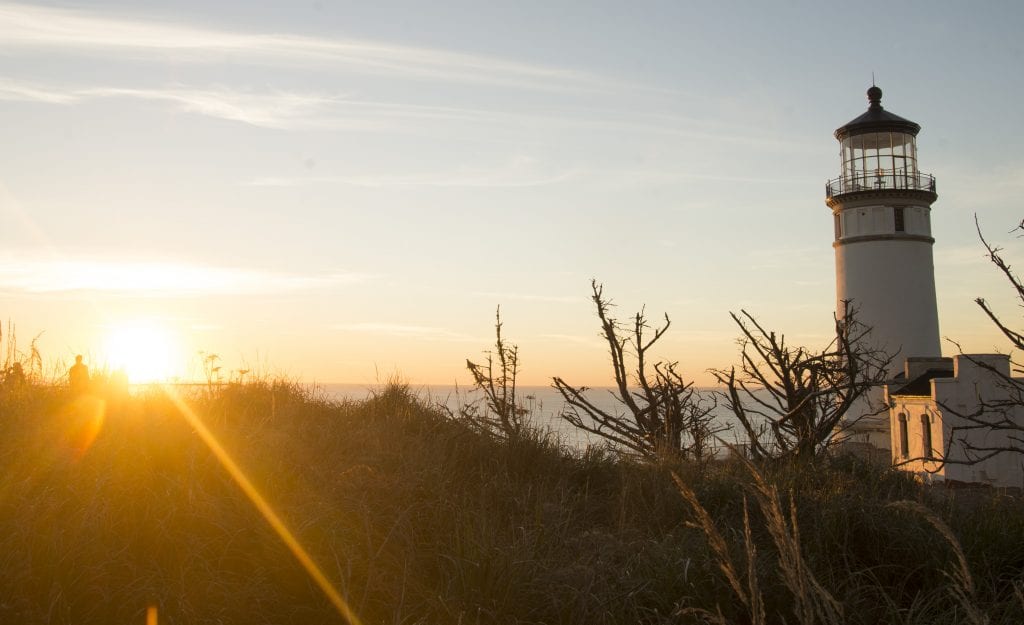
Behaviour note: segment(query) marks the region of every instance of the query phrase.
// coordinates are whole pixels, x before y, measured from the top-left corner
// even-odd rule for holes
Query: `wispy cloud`
[[[81,98],[122,97],[169,102],[180,107],[183,111],[270,128],[293,128],[318,125],[316,116],[340,100],[329,96],[285,92],[249,93],[226,89],[203,90],[179,88],[161,89],[140,89],[106,88],[82,90],[74,93]]]
[[[664,90],[610,76],[574,69],[520,62],[485,55],[348,38],[243,32],[146,17],[128,17],[100,11],[0,3],[0,45],[6,55],[100,55],[114,63],[119,60],[185,63],[220,63],[260,69],[279,67],[316,74],[320,84],[345,85],[338,94],[323,86],[324,93],[300,93],[290,87],[274,90],[217,86],[158,85],[149,87],[93,84],[46,86],[19,81],[0,82],[0,98],[67,104],[88,98],[115,97],[164,102],[188,112],[275,129],[395,130],[402,132],[453,134],[453,126],[492,126],[517,135],[525,125],[562,132],[576,128],[598,130],[602,134],[652,135],[735,149],[745,147],[777,153],[816,153],[817,148],[758,127],[736,114],[723,117],[720,110],[688,94],[671,93],[671,101],[663,100]],[[454,95],[438,83],[481,85],[588,96],[586,107],[572,97],[560,104],[550,98],[539,107],[534,99],[510,98],[502,104],[476,102],[466,107],[438,106]],[[439,184],[465,186],[462,180],[433,182],[352,177],[334,182],[364,186]],[[256,182],[269,186],[294,186],[318,181],[267,179]],[[396,90],[395,81],[430,81],[430,97],[420,97],[420,86],[403,84]],[[366,91],[390,83],[385,101],[368,95]],[[666,172],[670,180],[680,180],[679,172]],[[691,108],[691,118],[677,113],[684,108]],[[646,178],[660,176],[650,171],[641,174]],[[372,84],[358,79],[372,75]],[[544,179],[525,184],[547,184]],[[415,103],[400,100],[418,98]]]
[[[86,50],[97,52],[130,49],[138,53],[175,54],[177,59],[199,61],[220,59],[227,52],[245,62],[320,62],[335,69],[436,80],[493,84],[554,90],[575,89],[610,89],[624,87],[622,83],[582,72],[527,64],[480,55],[354,39],[326,38],[282,34],[242,33],[158,20],[114,17],[98,12],[17,4],[0,4],[0,40],[6,48]]]
[[[245,295],[323,289],[366,280],[368,276],[361,274],[338,274],[306,275],[238,268],[164,262],[145,262],[86,259],[29,259],[7,255],[0,258],[0,290],[42,294],[80,292],[173,297],[199,295]]]
[[[63,87],[0,78],[0,100],[41,102],[50,104],[65,105],[91,99],[110,98],[128,98],[141,100],[165,102],[175,105],[181,111],[234,121],[267,128],[286,128],[319,127],[329,124],[334,127],[341,127],[345,120],[335,119],[328,122],[324,119],[325,112],[343,100],[340,96],[275,91],[263,93],[224,88],[198,89],[175,86],[159,88],[134,88],[100,87],[85,88]],[[373,123],[365,120],[349,120],[352,127],[367,127]]]
[[[0,77],[0,100],[35,102],[58,105],[69,105],[84,101],[105,98],[117,98],[170,103],[181,111],[271,128],[288,129],[302,128],[372,130],[400,127],[404,124],[422,130],[424,121],[482,124],[521,124],[529,121],[537,124],[540,119],[527,115],[459,108],[350,99],[347,95],[291,91],[240,89],[223,86],[199,88],[173,84],[156,87],[79,86],[54,84]]]
[[[250,124],[255,126],[280,129],[392,130],[401,129],[423,132],[427,121],[432,129],[441,124],[464,124],[517,128],[525,124],[583,124],[578,118],[476,109],[354,99],[344,94],[337,94],[271,90],[238,89],[226,86],[199,88],[175,84],[154,87],[80,86],[52,84],[0,77],[0,100],[35,102],[57,105],[71,105],[83,101],[104,98],[119,98],[172,104],[180,111]],[[294,186],[319,182],[337,182],[362,186],[383,186],[404,182],[393,177],[355,176],[346,178],[257,179],[249,183],[265,186]],[[409,184],[421,183],[413,177]]]
[[[0,78],[0,100],[40,102],[54,104],[65,104],[77,101],[81,97],[73,92],[57,90],[46,86],[20,81],[16,81],[6,78]]]
[[[368,323],[341,324],[332,326],[333,329],[346,332],[363,333],[415,339],[430,341],[444,341],[477,342],[479,339],[463,333],[444,328],[390,323]]]
[[[0,100],[38,102],[63,106],[107,97],[167,103],[181,111],[273,129],[316,129],[450,133],[460,127],[490,127],[515,132],[527,125],[559,132],[571,128],[614,130],[635,135],[639,133],[720,144],[724,141],[776,152],[805,151],[803,147],[753,129],[741,128],[708,119],[697,119],[680,116],[650,115],[634,110],[628,115],[612,110],[548,109],[544,111],[506,110],[363,99],[350,94],[270,89],[239,88],[223,85],[194,87],[176,83],[145,87],[56,84],[0,76]],[[733,182],[792,184],[800,180],[782,177],[749,177],[645,167],[633,170],[615,169],[588,173],[603,180],[627,179],[634,183],[657,183],[687,179]],[[292,186],[328,182],[370,187],[379,186],[435,184],[441,186],[466,186],[462,180],[447,182],[429,174],[430,183],[416,176],[356,176],[329,178],[258,178],[248,183],[261,186]],[[540,183],[556,182],[580,172],[572,171],[542,177]]]
[[[504,187],[529,187],[555,184],[571,179],[576,173],[569,171],[547,175],[512,175],[499,171],[466,169],[447,172],[425,173],[342,176],[280,177],[261,177],[245,182],[244,186],[271,187],[296,187],[317,184],[332,184],[372,188],[399,187],[479,187],[483,188]]]
[[[533,187],[560,183],[571,179],[581,174],[583,170],[573,169],[552,172],[529,158],[515,158],[506,164],[493,167],[459,167],[444,171],[390,174],[380,173],[335,176],[265,177],[256,178],[245,182],[244,186],[273,187],[294,187],[318,184],[339,185],[373,188],[400,187],[465,187],[496,188]]]

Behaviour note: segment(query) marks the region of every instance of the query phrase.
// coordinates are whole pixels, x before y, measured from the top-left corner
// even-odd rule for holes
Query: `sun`
[[[178,342],[167,328],[154,322],[134,321],[121,323],[110,327],[104,341],[103,353],[104,361],[111,371],[123,370],[132,383],[148,383],[164,381],[182,375],[182,359]]]

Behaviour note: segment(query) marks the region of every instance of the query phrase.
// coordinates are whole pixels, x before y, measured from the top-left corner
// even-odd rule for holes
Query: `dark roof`
[[[946,378],[953,377],[954,373],[953,369],[928,369],[923,373],[895,390],[890,390],[889,396],[931,396],[931,380],[937,378]]]
[[[920,130],[920,126],[916,123],[884,110],[881,104],[882,90],[876,86],[872,86],[867,92],[870,105],[867,111],[835,131],[835,137],[840,140],[852,135],[857,135],[870,132],[889,131],[902,132],[916,136]]]

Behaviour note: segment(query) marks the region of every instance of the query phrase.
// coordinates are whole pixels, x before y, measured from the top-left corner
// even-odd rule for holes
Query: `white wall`
[[[844,300],[850,300],[857,311],[857,318],[872,330],[870,339],[875,346],[891,353],[899,352],[892,369],[894,375],[902,370],[902,358],[913,356],[940,356],[941,352],[931,244],[926,242],[901,240],[873,240],[836,246],[837,293],[837,311]]]
[[[954,377],[932,379],[931,395],[924,397],[895,396],[890,411],[891,438],[893,462],[902,468],[931,479],[988,484],[999,487],[1024,487],[1024,453],[1005,453],[975,464],[958,464],[972,457],[965,455],[962,440],[978,446],[998,447],[1002,446],[1021,447],[1009,439],[1009,432],[986,429],[953,431],[958,427],[970,425],[969,421],[958,415],[971,415],[978,411],[981,401],[991,402],[1010,398],[1004,380],[976,362],[992,367],[1006,376],[1010,375],[1008,356],[995,354],[959,355],[954,357]],[[927,414],[932,425],[932,444],[935,455],[953,462],[945,463],[919,459],[927,455],[921,445],[923,437],[920,419],[921,414]],[[898,416],[902,413],[907,415],[909,452],[905,457],[901,452],[901,435]],[[1024,406],[1016,406],[1007,413],[1016,423],[1024,425]]]

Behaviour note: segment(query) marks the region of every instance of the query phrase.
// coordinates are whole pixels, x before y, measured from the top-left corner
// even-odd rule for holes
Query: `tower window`
[[[835,235],[835,239],[838,240],[841,238],[841,218],[839,214],[835,214],[834,217]]]
[[[905,232],[904,207],[894,207],[894,224],[896,232]]]
[[[929,415],[927,414],[921,414],[922,440],[922,452],[923,457],[928,458],[933,457],[932,438]]]
[[[906,414],[901,412],[898,416],[899,426],[899,445],[901,457],[905,458],[909,456],[908,424]]]

